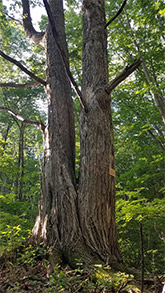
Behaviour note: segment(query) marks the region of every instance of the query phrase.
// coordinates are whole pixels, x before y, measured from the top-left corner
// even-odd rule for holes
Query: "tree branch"
[[[6,107],[1,107],[0,105],[0,110],[1,110],[5,111],[13,116],[19,120],[23,123],[25,123],[37,126],[38,128],[44,132],[46,126],[44,124],[39,117],[40,121],[35,121],[27,119],[23,117],[14,111]]]
[[[126,15],[127,23],[129,27],[130,31],[130,36],[132,37],[135,49],[137,50],[139,57],[140,58],[142,62],[142,66],[146,79],[149,85],[153,83],[144,59],[141,52],[139,45],[135,37],[135,35],[131,26],[131,25],[128,14],[127,13],[126,9],[124,9],[125,15]],[[165,104],[163,98],[160,97],[157,93],[155,89],[155,87],[151,87],[151,92],[156,103],[158,107],[158,109],[161,115],[163,121],[165,124]]]
[[[147,131],[149,135],[153,138],[161,149],[164,150],[164,147],[161,141],[158,139],[156,137],[152,131],[153,130],[149,129]]]
[[[81,104],[83,108],[86,108],[86,103],[84,98],[83,97],[82,93],[79,88],[69,68],[69,66],[66,60],[66,57],[64,51],[62,49],[58,40],[58,34],[56,28],[56,27],[52,13],[49,5],[47,1],[48,0],[43,0],[45,6],[45,10],[46,9],[50,24],[51,24],[52,32],[54,38],[60,55],[66,71],[68,78],[76,92],[80,100]]]
[[[40,83],[36,81],[32,82],[31,82],[24,84],[9,83],[0,83],[0,87],[4,87],[17,88],[26,88],[35,86],[40,85]]]
[[[115,79],[111,81],[109,85],[105,88],[105,91],[109,94],[111,93],[113,89],[123,81],[130,75],[139,67],[141,63],[141,59],[139,58],[130,65],[127,66]]]
[[[115,15],[115,16],[112,17],[107,23],[105,27],[109,26],[120,14],[124,8],[126,4],[127,0],[124,0],[119,10],[118,11]]]
[[[153,131],[155,129],[152,129],[154,127],[150,125],[152,124],[149,124],[151,128],[151,129],[147,129],[146,133],[148,133],[152,139],[154,139],[158,146],[163,150],[164,150],[164,146],[159,138],[156,137]],[[124,101],[125,106],[129,108],[134,112],[132,113],[135,113],[138,118],[140,118],[144,125],[149,123],[147,122],[149,121],[145,121],[139,112],[137,111],[136,110],[134,107],[129,104],[125,102]],[[162,136],[161,134],[162,138],[164,138],[163,134]],[[154,126],[155,128],[155,125]]]
[[[18,67],[24,72],[39,83],[45,86],[46,86],[46,81],[45,81],[42,79],[38,77],[30,71],[25,67],[18,61],[13,58],[12,58],[4,53],[4,52],[0,50],[0,55],[5,59],[14,64]]]
[[[25,31],[27,37],[31,39],[31,40],[37,44],[43,45],[43,40],[45,33],[46,32],[37,32],[34,28],[32,24],[31,16],[30,14],[30,10],[29,1],[27,0],[22,0],[23,14],[23,24]]]

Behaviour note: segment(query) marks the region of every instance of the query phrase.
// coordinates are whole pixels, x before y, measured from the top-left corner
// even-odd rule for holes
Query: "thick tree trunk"
[[[41,184],[41,194],[39,210],[39,214],[32,232],[32,237],[38,241],[42,239],[46,245],[52,246],[61,251],[64,257],[68,257],[68,253],[73,249],[79,236],[79,230],[77,217],[76,204],[77,199],[75,173],[75,147],[74,126],[73,103],[71,95],[71,86],[65,71],[62,60],[52,34],[50,25],[47,32],[46,57],[47,55],[47,84],[46,91],[48,102],[48,124],[44,134],[44,159]],[[50,4],[53,14],[58,34],[60,45],[65,54],[68,63],[68,56],[65,33],[62,0],[55,1],[51,0]]]
[[[87,114],[82,110],[81,117],[81,125],[80,129],[81,141],[81,160],[80,177],[79,204],[80,220],[82,233],[88,246],[100,256],[103,260],[109,262],[113,255],[120,260],[117,244],[115,217],[115,178],[114,155],[114,144],[112,118],[110,101],[110,97],[106,93],[104,89],[108,81],[107,47],[106,38],[104,0],[99,0],[89,1],[83,0],[83,74],[82,89],[87,105]]]
[[[113,259],[121,260],[118,252],[115,221],[115,180],[113,134],[110,100],[104,89],[108,81],[108,72],[106,42],[105,17],[104,12],[104,0],[83,0],[84,18],[83,68],[83,86],[82,84],[83,97],[86,101],[87,105],[87,111],[82,110],[81,117],[81,155],[80,178],[78,190],[76,185],[74,164],[75,164],[74,118],[73,113],[73,102],[71,96],[71,87],[64,66],[49,25],[46,38],[47,72],[47,83],[46,90],[48,102],[48,125],[45,130],[44,135],[44,160],[41,183],[42,187],[39,210],[39,214],[32,232],[32,238],[38,242],[42,240],[47,246],[52,246],[61,253],[62,256],[70,260],[75,251],[80,257],[93,256],[108,263]],[[51,0],[49,2],[55,23],[60,45],[65,54],[66,61],[68,62],[68,55],[65,34],[62,0]]]

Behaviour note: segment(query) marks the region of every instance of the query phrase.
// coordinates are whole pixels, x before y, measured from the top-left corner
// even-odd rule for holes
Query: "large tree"
[[[1,56],[16,65],[33,79],[45,87],[48,104],[48,122],[46,126],[40,121],[33,121],[23,118],[10,109],[4,107],[0,109],[9,112],[17,118],[26,123],[37,125],[43,131],[44,151],[44,156],[41,180],[41,193],[39,205],[39,213],[30,238],[38,243],[42,242],[47,246],[52,247],[58,257],[68,262],[81,258],[92,260],[99,259],[107,263],[121,262],[121,258],[118,250],[115,217],[115,180],[114,147],[113,129],[110,98],[112,90],[132,73],[140,64],[140,59],[129,65],[109,83],[108,76],[107,37],[104,0],[83,0],[82,4],[83,22],[83,47],[82,70],[82,90],[79,89],[69,68],[69,61],[65,31],[63,0],[55,0],[43,1],[48,14],[49,24],[46,32],[37,32],[32,25],[29,2],[28,0],[22,0],[23,14],[23,25],[27,36],[34,42],[45,47],[46,65],[47,63],[46,81],[40,78],[24,67],[21,63],[0,51]],[[80,169],[78,181],[75,175],[75,127],[72,94],[72,86],[80,99],[81,106],[80,125]],[[30,83],[20,85],[11,83],[6,85],[1,83],[1,86],[18,87],[26,87],[34,84]],[[114,18],[121,12],[126,2],[125,0],[120,10]]]

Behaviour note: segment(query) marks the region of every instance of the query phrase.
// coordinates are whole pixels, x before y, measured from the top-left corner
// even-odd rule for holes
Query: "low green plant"
[[[6,225],[6,227],[4,231],[0,231],[0,253],[3,254],[4,252],[7,253],[11,251],[17,247],[25,241],[25,237],[22,234],[21,228],[20,225],[14,226],[10,225]]]
[[[113,272],[110,267],[106,267],[92,268],[87,270],[80,268],[72,270],[68,267],[63,268],[58,265],[54,266],[54,272],[50,275],[49,288],[44,292],[53,292],[51,293],[60,292],[86,292],[90,293],[95,292],[117,292],[121,288],[126,287],[128,282],[134,278],[126,274],[120,272],[116,273]]]
[[[29,267],[31,267],[35,266],[38,262],[40,260],[44,259],[46,256],[46,251],[41,245],[37,246],[32,246],[31,244],[29,245],[23,249],[24,250],[20,252],[17,258],[17,265],[21,265],[23,264]]]

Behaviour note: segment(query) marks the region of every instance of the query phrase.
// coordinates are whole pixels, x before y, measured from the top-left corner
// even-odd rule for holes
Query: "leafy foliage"
[[[72,271],[69,267],[62,268],[58,265],[54,267],[54,272],[50,275],[50,279],[49,283],[50,287],[47,292],[62,292],[66,290],[69,292],[75,292],[78,290],[82,292],[100,292],[100,290],[104,290],[104,292],[116,292],[123,287],[126,287],[129,280],[133,279],[133,277],[120,272],[115,274],[109,267],[103,268],[100,265],[100,268],[93,268],[87,270],[79,268]],[[135,288],[132,284],[130,287]]]
[[[163,0],[152,1],[144,1],[130,0],[126,6],[126,14],[124,11],[108,28],[108,41],[109,75],[111,81],[122,69],[138,58],[139,49],[148,71],[151,79],[149,83],[142,67],[112,93],[112,101],[114,128],[117,183],[117,194],[116,215],[120,248],[124,261],[131,266],[140,268],[140,248],[139,225],[143,223],[145,270],[158,274],[163,273],[163,264],[164,252],[163,248],[164,210],[164,187],[163,183],[164,153],[164,127],[158,106],[153,93],[156,92],[162,102],[164,84],[163,75]],[[22,169],[18,163],[19,159],[20,123],[6,113],[0,112],[1,135],[0,139],[0,210],[1,214],[0,229],[0,252],[8,251],[17,246],[26,239],[31,228],[37,211],[37,204],[39,193],[40,166],[42,162],[42,141],[41,134],[34,128],[30,126],[25,126],[24,143],[24,165],[23,188],[23,201],[18,200],[18,183]],[[26,41],[21,26],[10,17],[15,12],[14,8],[20,9],[20,1],[12,1],[8,10],[0,1],[0,31],[2,48],[7,53],[19,58],[23,64],[35,73],[43,78],[45,77],[45,63],[43,49]],[[127,277],[123,280],[123,276],[108,275],[100,269],[89,274],[80,269],[73,271],[56,266],[50,277],[50,292],[58,292],[68,290],[69,286],[74,290],[81,289],[91,293],[93,289],[118,290]],[[36,120],[40,116],[46,120],[41,104],[45,99],[45,94],[40,86],[30,89],[0,89],[0,103],[11,108],[23,116]],[[80,86],[81,81],[82,37],[82,25],[80,5],[80,1],[67,0],[65,8],[66,30],[69,52],[71,70]],[[2,82],[28,82],[27,77],[12,65],[1,59],[0,69]],[[79,125],[80,107],[78,98],[73,94],[75,109],[76,151],[76,175],[78,179],[80,151]],[[122,1],[110,1],[105,1],[107,16],[107,21],[116,13],[120,6]],[[31,247],[18,261],[33,264],[36,252]],[[47,17],[43,16],[40,23],[40,29],[45,30],[47,23]],[[41,5],[41,1],[30,1],[34,5]],[[129,27],[127,14],[130,22]],[[20,44],[18,53],[18,43]]]

